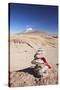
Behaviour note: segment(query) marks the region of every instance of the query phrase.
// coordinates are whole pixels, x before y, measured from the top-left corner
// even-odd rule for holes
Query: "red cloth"
[[[46,59],[47,58],[42,57],[44,58],[41,58],[44,62],[46,65],[46,67],[47,65],[50,70],[51,66],[52,65],[48,64],[48,63]]]

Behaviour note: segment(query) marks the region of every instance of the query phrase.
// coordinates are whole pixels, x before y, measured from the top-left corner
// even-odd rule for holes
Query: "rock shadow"
[[[28,68],[27,68],[20,70],[15,71],[18,72],[22,72],[30,74],[34,76],[35,76],[34,69],[35,68],[30,67]]]

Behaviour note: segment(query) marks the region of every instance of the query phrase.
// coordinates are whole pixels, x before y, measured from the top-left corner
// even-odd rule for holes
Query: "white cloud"
[[[30,32],[34,30],[30,27],[28,28],[27,28],[25,32]]]

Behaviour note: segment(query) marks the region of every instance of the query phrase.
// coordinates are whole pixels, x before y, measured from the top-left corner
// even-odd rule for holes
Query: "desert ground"
[[[34,31],[36,32],[19,33],[14,34],[10,34],[10,42],[9,40],[10,44],[10,59],[9,63],[10,63],[9,73],[10,71],[9,76],[10,76],[9,79],[9,85],[13,87],[16,86],[32,86],[41,85],[56,84],[58,83],[58,37],[53,35],[49,35],[48,33],[42,32],[38,32]],[[52,69],[51,68],[50,73],[47,79],[43,80],[41,80],[38,78],[34,76],[33,66],[32,66],[31,62],[34,58],[34,56],[36,52],[39,48],[43,48],[45,52],[44,56],[46,57],[49,63],[50,65],[51,63]]]

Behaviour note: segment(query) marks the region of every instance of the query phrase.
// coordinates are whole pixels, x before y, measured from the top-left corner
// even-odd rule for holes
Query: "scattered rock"
[[[49,74],[46,78],[38,78],[34,76],[35,75],[27,72],[22,71],[12,72],[10,74],[10,86],[12,87],[25,86],[31,86],[44,85],[49,85],[58,84],[58,75],[56,73],[58,72],[52,72],[55,70],[51,70],[50,69]]]

